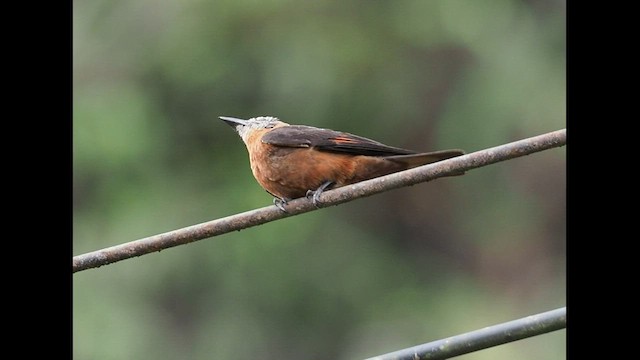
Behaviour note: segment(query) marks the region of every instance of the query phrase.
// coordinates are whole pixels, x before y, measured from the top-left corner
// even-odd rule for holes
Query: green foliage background
[[[271,204],[271,198],[253,180],[242,140],[216,116],[278,116],[284,121],[352,132],[392,145],[424,151],[458,147],[470,152],[566,127],[565,1],[552,0],[224,1],[93,0],[73,2],[73,254],[79,254]],[[560,148],[470,171],[465,176],[441,179],[83,272],[73,274],[73,357],[77,359],[353,359],[372,356],[564,306],[565,302],[565,149]],[[565,333],[561,331],[463,356],[469,359],[564,359]]]

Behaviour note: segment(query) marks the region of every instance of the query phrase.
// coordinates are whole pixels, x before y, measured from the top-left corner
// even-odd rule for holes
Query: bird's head
[[[219,118],[234,128],[246,144],[249,135],[255,131],[275,128],[277,127],[290,125],[279,120],[278,118],[269,116],[263,116],[251,118],[246,120],[231,117],[221,116]]]

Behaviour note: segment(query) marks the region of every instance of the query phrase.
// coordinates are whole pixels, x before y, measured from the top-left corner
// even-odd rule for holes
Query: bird
[[[320,194],[324,191],[419,166],[440,161],[466,154],[462,149],[452,149],[421,153],[397,147],[389,146],[371,139],[345,132],[303,125],[292,125],[272,116],[258,116],[246,120],[225,116],[218,117],[226,123],[234,128],[246,146],[253,175],[259,184],[274,197],[273,204],[281,210],[287,212],[284,206],[292,199],[303,197],[310,198],[317,208]],[[450,175],[463,175],[462,171]]]

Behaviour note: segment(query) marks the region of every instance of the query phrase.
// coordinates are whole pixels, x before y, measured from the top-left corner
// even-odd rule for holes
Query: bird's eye
[[[275,124],[268,124],[264,126],[265,128],[269,129],[274,128]]]

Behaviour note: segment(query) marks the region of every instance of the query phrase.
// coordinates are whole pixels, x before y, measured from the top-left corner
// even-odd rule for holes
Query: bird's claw
[[[315,190],[309,190],[307,191],[305,196],[307,199],[311,198],[313,205],[317,208],[319,208],[319,202],[320,204],[319,198],[323,191],[335,182],[329,181],[328,181],[324,183],[314,191]]]
[[[283,207],[288,203],[287,199],[282,198],[274,197],[273,201],[274,205],[282,211],[286,213],[287,213],[287,210]]]
[[[319,197],[322,192],[322,191],[315,190],[317,191],[309,190],[308,190],[305,196],[307,199],[311,199],[313,204],[316,208],[319,208]]]

